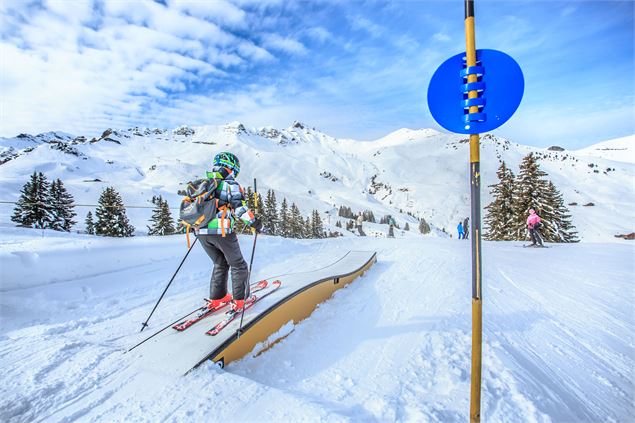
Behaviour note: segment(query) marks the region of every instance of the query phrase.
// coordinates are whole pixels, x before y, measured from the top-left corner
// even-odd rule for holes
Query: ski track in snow
[[[110,268],[108,264],[63,281],[42,274],[41,285],[5,290],[0,298],[2,325],[0,332],[0,422],[53,421],[314,421],[337,422],[370,421],[436,422],[467,421],[469,406],[471,339],[470,242],[428,238],[383,239],[357,238],[304,241],[267,237],[259,239],[253,280],[322,267],[341,257],[349,249],[377,250],[379,261],[369,272],[322,304],[310,317],[289,330],[285,338],[254,358],[254,353],[222,370],[209,363],[181,378],[141,370],[125,351],[140,338],[138,331],[184,253],[183,238],[144,240],[152,245],[147,256],[140,252],[137,265]],[[627,422],[635,415],[634,268],[635,248],[630,244],[591,244],[557,245],[545,250],[515,248],[517,243],[483,243],[484,291],[482,415],[485,422]],[[202,249],[196,248],[151,321],[151,332],[195,307],[207,295],[210,264]],[[45,240],[28,242],[33,253],[56,254],[52,242]],[[66,245],[57,255],[61,266],[75,265],[66,258],[70,251]],[[242,251],[250,251],[251,237],[241,237]],[[19,278],[20,269],[11,269],[11,279]]]

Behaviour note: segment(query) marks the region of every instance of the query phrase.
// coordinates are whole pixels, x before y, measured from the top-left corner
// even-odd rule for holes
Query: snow
[[[222,370],[210,363],[180,378],[169,374],[169,362],[164,372],[147,370],[125,351],[139,339],[138,331],[186,251],[184,236],[117,239],[14,228],[0,228],[0,319],[0,421],[14,422],[31,421],[387,421],[438,422],[467,421],[469,408],[471,317],[470,243],[442,237],[405,236],[394,239],[350,237],[324,240],[293,240],[264,236],[258,240],[253,279],[322,268],[352,249],[378,251],[378,262],[362,277],[340,290],[303,322],[281,328],[281,342],[257,346],[250,355]],[[635,414],[635,286],[635,243],[622,242],[553,245],[548,249],[523,249],[518,242],[483,242],[483,421],[506,422],[629,422]],[[155,329],[197,306],[207,293],[211,262],[197,245],[149,324]],[[251,236],[240,237],[242,252],[250,252]]]
[[[13,204],[0,205],[0,421],[382,421],[447,422],[468,420],[470,380],[471,302],[470,244],[448,237],[469,213],[468,144],[464,138],[427,129],[401,129],[376,140],[337,139],[299,122],[283,130],[270,127],[255,130],[234,122],[220,126],[182,127],[173,130],[119,129],[93,142],[60,132],[0,139],[0,185],[0,201],[15,201],[32,171],[44,171],[49,181],[60,177],[78,205],[77,230],[105,187],[112,186],[121,193],[137,237],[122,239],[15,228],[10,221]],[[540,156],[541,167],[564,194],[582,243],[524,250],[519,242],[483,242],[484,337],[482,421],[505,422],[626,422],[635,416],[635,244],[613,236],[632,232],[635,213],[635,164],[633,136],[604,142],[578,151],[548,151],[485,134],[481,146],[482,206],[490,202],[489,190],[501,159],[517,174],[518,164],[529,151]],[[297,204],[305,216],[317,208],[329,229],[343,232],[343,238],[322,240],[292,240],[266,236],[259,238],[253,279],[323,268],[351,250],[377,250],[379,263],[297,325],[288,324],[248,356],[222,370],[209,363],[182,377],[165,369],[150,371],[125,351],[140,340],[139,329],[187,250],[184,236],[143,237],[152,211],[151,196],[162,195],[174,209],[179,205],[178,189],[186,182],[201,176],[218,150],[231,150],[239,156],[243,170],[238,179],[245,187],[257,176],[259,192],[275,188],[279,206],[283,197]],[[195,308],[208,293],[211,262],[197,245],[149,324],[156,329]],[[390,213],[401,227],[408,221],[412,231],[395,230],[396,239],[386,239],[387,225],[364,223],[365,239],[337,227],[337,208],[343,205],[357,211],[372,210],[377,220]],[[417,233],[418,219],[406,213],[425,218],[433,230],[426,237]],[[243,253],[251,251],[251,236],[240,236]]]
[[[631,135],[629,136],[603,142],[578,150],[577,152],[585,155],[604,158],[620,162],[635,163],[635,135]]]

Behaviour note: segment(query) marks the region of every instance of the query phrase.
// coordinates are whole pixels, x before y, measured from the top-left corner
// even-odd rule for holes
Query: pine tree
[[[548,203],[541,217],[542,226],[540,232],[544,240],[548,242],[568,243],[579,242],[575,228],[571,221],[571,216],[568,209],[565,204],[562,194],[558,191],[553,183],[549,181],[547,187],[546,195],[548,199]]]
[[[85,221],[85,229],[87,234],[95,235],[95,229],[92,212],[90,210],[87,214]]]
[[[261,220],[263,225],[268,228],[268,229],[271,234],[271,227],[270,223],[269,210],[267,206],[271,193],[271,189],[269,189],[266,194],[264,202],[260,205],[260,210],[258,216]]]
[[[313,210],[310,215],[306,217],[305,224],[305,228],[307,236],[307,238],[317,238],[315,235],[315,210]]]
[[[269,230],[272,235],[276,235],[278,232],[278,217],[277,206],[275,192],[276,191],[270,190],[267,193],[263,209],[263,223]]]
[[[299,209],[295,203],[292,203],[290,210],[290,214],[289,235],[292,238],[302,238],[304,230],[305,222],[303,218]]]
[[[348,218],[354,218],[354,215],[351,208],[349,207],[344,206],[340,206],[339,210],[338,211],[338,216]]]
[[[49,228],[53,219],[50,204],[50,185],[43,173],[38,173],[34,172],[29,182],[24,185],[21,191],[21,196],[17,203],[11,220],[21,226],[42,229]]]
[[[303,223],[302,228],[302,234],[301,238],[314,238],[312,230],[312,222],[309,216],[307,216]]]
[[[512,232],[516,221],[515,216],[513,196],[514,190],[514,173],[502,162],[497,172],[499,183],[489,186],[492,188],[490,192],[493,197],[493,201],[485,208],[488,212],[484,220],[486,228],[484,238],[488,240],[512,240],[515,236]]]
[[[71,194],[66,189],[59,178],[51,183],[50,196],[50,200],[52,223],[51,221],[50,228],[59,231],[71,232],[73,224],[78,223],[72,219],[76,216],[74,209],[74,200]]]
[[[290,223],[290,218],[289,214],[288,205],[286,198],[283,199],[280,210],[279,217],[279,228],[278,235],[285,237],[290,237],[289,231]]]
[[[151,220],[151,226],[148,226],[148,235],[168,235],[175,232],[174,224],[167,201],[160,196],[156,197],[156,201],[153,197],[153,201],[156,205]]]
[[[97,220],[95,227],[95,233],[98,235],[118,237],[129,237],[133,235],[135,228],[129,223],[121,197],[113,187],[106,187],[99,198],[96,214]]]
[[[420,233],[425,234],[431,233],[429,232],[431,231],[430,227],[423,217],[420,219],[419,228]]]
[[[254,204],[254,212],[262,213],[264,205],[264,203],[262,197],[260,193],[255,193],[254,195],[257,199],[257,207],[255,202]]]
[[[513,202],[513,208],[514,218],[510,228],[511,234],[511,238],[517,240],[526,240],[528,236],[526,225],[526,219],[528,215],[528,211],[533,208],[541,217],[548,202],[546,195],[547,189],[547,181],[543,178],[547,175],[544,171],[540,170],[539,164],[533,153],[529,153],[523,160],[520,166],[520,171],[517,177],[514,185]]]
[[[364,222],[365,221],[369,221],[367,222],[375,223],[376,221],[373,212],[368,210],[364,210],[362,214]]]
[[[314,210],[312,213],[311,224],[311,238],[323,238],[324,226],[321,218],[318,211]]]

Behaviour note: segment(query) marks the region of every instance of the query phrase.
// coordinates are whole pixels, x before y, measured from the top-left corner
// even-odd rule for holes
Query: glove
[[[251,226],[253,228],[257,231],[256,232],[260,233],[264,232],[263,229],[263,225],[260,219],[259,218],[255,218],[255,219]]]

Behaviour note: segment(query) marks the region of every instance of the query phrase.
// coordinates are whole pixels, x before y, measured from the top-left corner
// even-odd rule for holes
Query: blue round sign
[[[495,50],[484,49],[476,51],[477,65],[467,68],[465,53],[458,54],[448,59],[437,69],[432,78],[428,90],[428,105],[433,118],[444,128],[455,133],[472,134],[487,132],[497,128],[506,122],[514,113],[520,104],[524,90],[524,80],[521,68],[515,60],[505,53]],[[468,74],[477,76],[477,82],[467,83]],[[468,98],[468,91],[477,91],[477,98]],[[471,106],[478,106],[478,112],[468,112]]]

